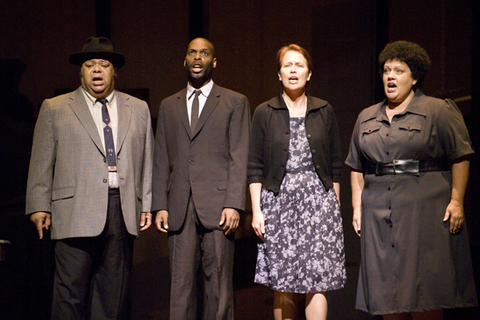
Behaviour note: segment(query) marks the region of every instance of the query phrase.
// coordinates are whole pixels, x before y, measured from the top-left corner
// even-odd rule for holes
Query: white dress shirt
[[[197,90],[201,90],[202,93],[198,96],[199,102],[199,112],[198,116],[200,119],[200,116],[206,101],[214,85],[213,80],[210,80],[209,82],[199,89],[195,89],[189,82],[187,85],[187,111],[190,124],[191,124],[191,115],[194,92]]]
[[[91,95],[85,90],[82,87],[85,99],[97,128],[103,147],[105,153],[105,145],[104,130],[103,132],[104,125],[102,117],[102,103],[96,101],[97,99]],[[116,148],[117,144],[118,122],[118,116],[117,105],[115,95],[115,89],[106,97],[107,101],[107,108],[110,118],[110,124],[112,131],[115,149],[115,153],[117,152]],[[108,175],[109,180],[108,184],[110,188],[119,188],[118,180],[118,176],[117,172],[109,172]]]

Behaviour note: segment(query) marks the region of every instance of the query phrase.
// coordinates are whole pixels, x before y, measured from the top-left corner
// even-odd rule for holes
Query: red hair
[[[313,68],[312,59],[309,53],[302,47],[296,44],[291,44],[281,47],[277,53],[278,71],[280,71],[282,64],[282,60],[285,54],[289,51],[294,51],[298,52],[303,55],[306,60],[308,69],[310,72]]]

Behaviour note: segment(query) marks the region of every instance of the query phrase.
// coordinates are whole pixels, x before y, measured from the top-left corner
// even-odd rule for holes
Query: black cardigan
[[[264,188],[277,194],[284,176],[288,155],[290,133],[289,112],[281,94],[278,96],[258,106],[255,111],[253,118],[250,139],[248,166],[248,183],[262,182]],[[332,107],[327,101],[317,98],[308,95],[307,108],[305,123],[307,137],[316,171],[326,189],[333,187],[333,182],[339,182],[342,164],[338,128],[335,115]]]

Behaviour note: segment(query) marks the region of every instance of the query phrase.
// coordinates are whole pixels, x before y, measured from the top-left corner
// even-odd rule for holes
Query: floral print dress
[[[255,282],[265,285],[275,290],[283,292],[306,293],[322,292],[342,288],[346,281],[344,246],[342,223],[338,200],[333,188],[325,189],[315,170],[306,134],[304,117],[290,118],[290,127],[291,131],[286,172],[277,196],[272,192],[262,188],[261,205],[265,221],[265,229],[264,242],[258,244],[258,253],[255,278]]]

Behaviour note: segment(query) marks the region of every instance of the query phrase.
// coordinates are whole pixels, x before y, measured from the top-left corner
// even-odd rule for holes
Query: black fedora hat
[[[70,63],[75,65],[80,66],[86,61],[92,59],[103,59],[108,60],[117,68],[123,67],[125,63],[125,59],[123,53],[113,52],[113,46],[111,42],[108,38],[102,37],[90,37],[83,46],[82,51],[77,53],[71,54],[69,60]]]

